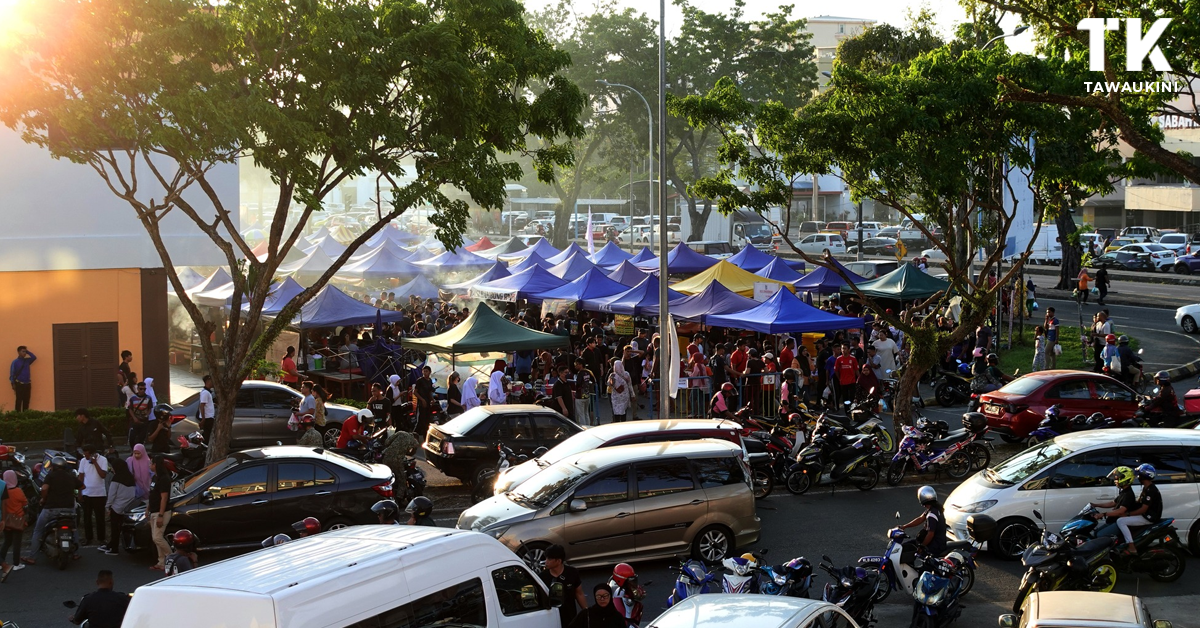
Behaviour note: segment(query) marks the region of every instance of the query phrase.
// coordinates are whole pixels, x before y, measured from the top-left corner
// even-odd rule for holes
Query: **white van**
[[[1039,509],[1051,531],[1057,531],[1089,502],[1113,501],[1118,491],[1105,477],[1116,466],[1135,467],[1145,462],[1153,465],[1157,472],[1156,483],[1162,495],[1164,505],[1163,518],[1175,518],[1174,528],[1186,536],[1193,554],[1200,549],[1200,455],[1200,430],[1122,428],[1080,432],[1061,436],[1026,450],[992,468],[981,471],[958,486],[943,503],[951,537],[967,540],[966,519],[973,513],[983,513],[998,521],[996,536],[988,545],[991,550],[1005,557],[1019,556],[1024,544],[1038,538],[1033,509]],[[1134,492],[1140,492],[1140,485],[1135,485]]]
[[[491,537],[480,533],[432,527],[368,525],[336,530],[225,560],[142,586],[135,591],[121,626],[139,628],[162,625],[165,617],[173,628],[209,628],[213,626],[254,626],[258,628],[356,628],[439,624],[515,628],[559,628],[561,619],[541,581],[512,552]],[[447,560],[451,556],[471,558]]]
[[[1035,264],[1060,264],[1062,260],[1062,248],[1057,225],[1043,223],[1038,231],[1031,247],[1029,261]],[[1021,243],[1017,242],[1017,253],[1023,252]]]

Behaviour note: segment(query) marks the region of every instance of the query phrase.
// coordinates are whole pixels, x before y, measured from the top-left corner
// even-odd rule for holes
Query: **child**
[[[1046,359],[1047,345],[1044,327],[1040,325],[1035,327],[1034,332],[1035,336],[1034,343],[1034,353],[1031,371],[1037,371],[1046,370]]]

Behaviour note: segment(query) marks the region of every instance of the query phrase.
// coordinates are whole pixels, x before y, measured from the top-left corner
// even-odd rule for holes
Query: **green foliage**
[[[61,441],[65,430],[74,431],[78,426],[74,410],[49,412],[32,410],[0,413],[0,441],[10,445],[21,442],[42,441]],[[115,439],[123,439],[128,427],[127,412],[121,408],[89,408],[90,415],[100,421]]]
[[[339,404],[360,409],[367,407],[366,402],[361,400],[346,398],[337,398],[332,401],[332,403]]]

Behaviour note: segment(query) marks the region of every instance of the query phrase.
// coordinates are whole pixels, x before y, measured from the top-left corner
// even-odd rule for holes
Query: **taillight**
[[[170,415],[170,421],[172,425],[173,425],[187,418],[187,416],[182,414],[177,414],[173,415]]]
[[[71,528],[67,525],[63,525],[59,527],[62,530],[68,530]]]
[[[382,497],[386,499],[390,499],[394,497],[392,480],[389,479],[387,482],[372,486],[372,489],[378,493]]]
[[[443,444],[443,455],[448,456],[454,455],[455,451],[453,443],[449,441],[445,441]]]

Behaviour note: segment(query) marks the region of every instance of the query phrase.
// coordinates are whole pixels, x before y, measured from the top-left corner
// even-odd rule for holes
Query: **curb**
[[[1172,382],[1187,379],[1200,373],[1200,359],[1191,362],[1167,371]]]
[[[1179,297],[1158,297],[1152,301],[1140,300],[1135,297],[1126,297],[1117,292],[1109,292],[1107,297],[1105,306],[1109,305],[1128,306],[1166,310],[1175,310],[1184,305],[1188,305],[1195,300]],[[1076,303],[1070,291],[1037,287],[1037,300],[1046,299]],[[1088,305],[1097,305],[1094,298],[1089,299]],[[1172,302],[1171,298],[1179,298],[1177,302]],[[1090,295],[1094,297],[1098,295]]]

